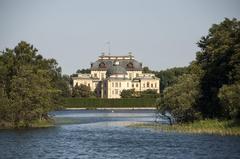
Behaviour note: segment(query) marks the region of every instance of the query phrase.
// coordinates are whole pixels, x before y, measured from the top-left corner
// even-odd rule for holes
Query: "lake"
[[[154,111],[150,110],[76,110],[72,111],[59,111],[51,113],[56,121],[56,126],[50,128],[15,130],[0,130],[0,158],[4,159],[17,158],[24,159],[45,158],[49,158],[53,159],[58,158],[79,158],[83,159],[88,158],[93,159],[118,158],[122,159],[145,158],[151,159],[162,158],[167,159],[178,158],[182,159],[209,158],[214,158],[218,159],[225,158],[227,159],[240,158],[240,137],[230,136],[206,135],[192,134],[170,133],[155,131],[155,130],[126,127],[129,123],[142,122],[150,122],[154,121]]]

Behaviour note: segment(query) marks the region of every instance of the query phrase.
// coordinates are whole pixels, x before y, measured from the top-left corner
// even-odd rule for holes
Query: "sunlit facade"
[[[78,74],[78,76],[73,78],[73,86],[83,84],[89,86],[91,90],[96,92],[98,97],[105,98],[121,98],[120,94],[121,94],[122,90],[134,89],[137,93],[149,89],[156,90],[159,94],[160,83],[160,79],[153,74],[149,73],[142,73],[142,63],[139,62],[130,54],[126,56],[116,56],[106,55],[102,54],[104,55],[99,56],[98,60],[91,64],[91,74]]]

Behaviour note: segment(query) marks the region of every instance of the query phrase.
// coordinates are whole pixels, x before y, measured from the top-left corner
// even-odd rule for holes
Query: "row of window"
[[[115,95],[122,94],[120,93],[122,92],[117,89],[113,90],[112,91],[112,95],[117,94]]]
[[[85,83],[83,84],[84,83],[80,83],[76,82],[76,86],[78,86],[82,84],[87,86],[90,87],[90,83],[83,82]]]
[[[116,83],[112,83],[112,87],[121,87],[121,82],[114,82]]]
[[[151,85],[148,81],[147,83],[143,83],[143,88],[147,87],[147,88],[151,87],[152,89],[153,87],[157,88],[157,83],[153,84],[152,82]],[[121,82],[116,82],[114,83],[113,81],[112,86],[113,87],[117,87],[115,88],[120,87],[121,87]],[[132,84],[132,87],[136,87],[136,88],[140,85],[138,83],[134,84],[136,85]],[[129,87],[129,83],[127,81],[127,87]]]

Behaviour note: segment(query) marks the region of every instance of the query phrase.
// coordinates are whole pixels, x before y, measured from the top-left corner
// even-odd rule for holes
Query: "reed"
[[[188,133],[199,134],[215,134],[225,136],[225,135],[229,135],[240,136],[240,124],[236,122],[227,120],[223,121],[209,119],[207,120],[202,120],[196,121],[192,123],[176,124],[172,125],[168,125],[156,123],[144,123],[134,124],[130,125],[130,127],[141,128],[148,128],[161,131],[170,132]]]

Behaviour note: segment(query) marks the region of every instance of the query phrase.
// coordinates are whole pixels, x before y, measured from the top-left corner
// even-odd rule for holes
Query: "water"
[[[0,158],[6,159],[11,158],[33,159],[36,158],[88,158],[92,159],[115,158],[120,158],[124,159],[131,158],[147,158],[151,159],[160,158],[180,158],[184,159],[207,158],[214,158],[218,159],[224,158],[229,159],[236,158],[240,158],[240,137],[228,136],[223,137],[216,135],[196,135],[176,133],[167,133],[155,131],[148,129],[130,128],[125,126],[132,122],[146,121],[148,122],[154,120],[154,115],[153,111],[130,111],[132,110],[124,111],[91,111],[80,110],[82,111],[69,111],[53,112],[55,118],[57,122],[57,127],[39,129],[17,130],[0,130]]]

